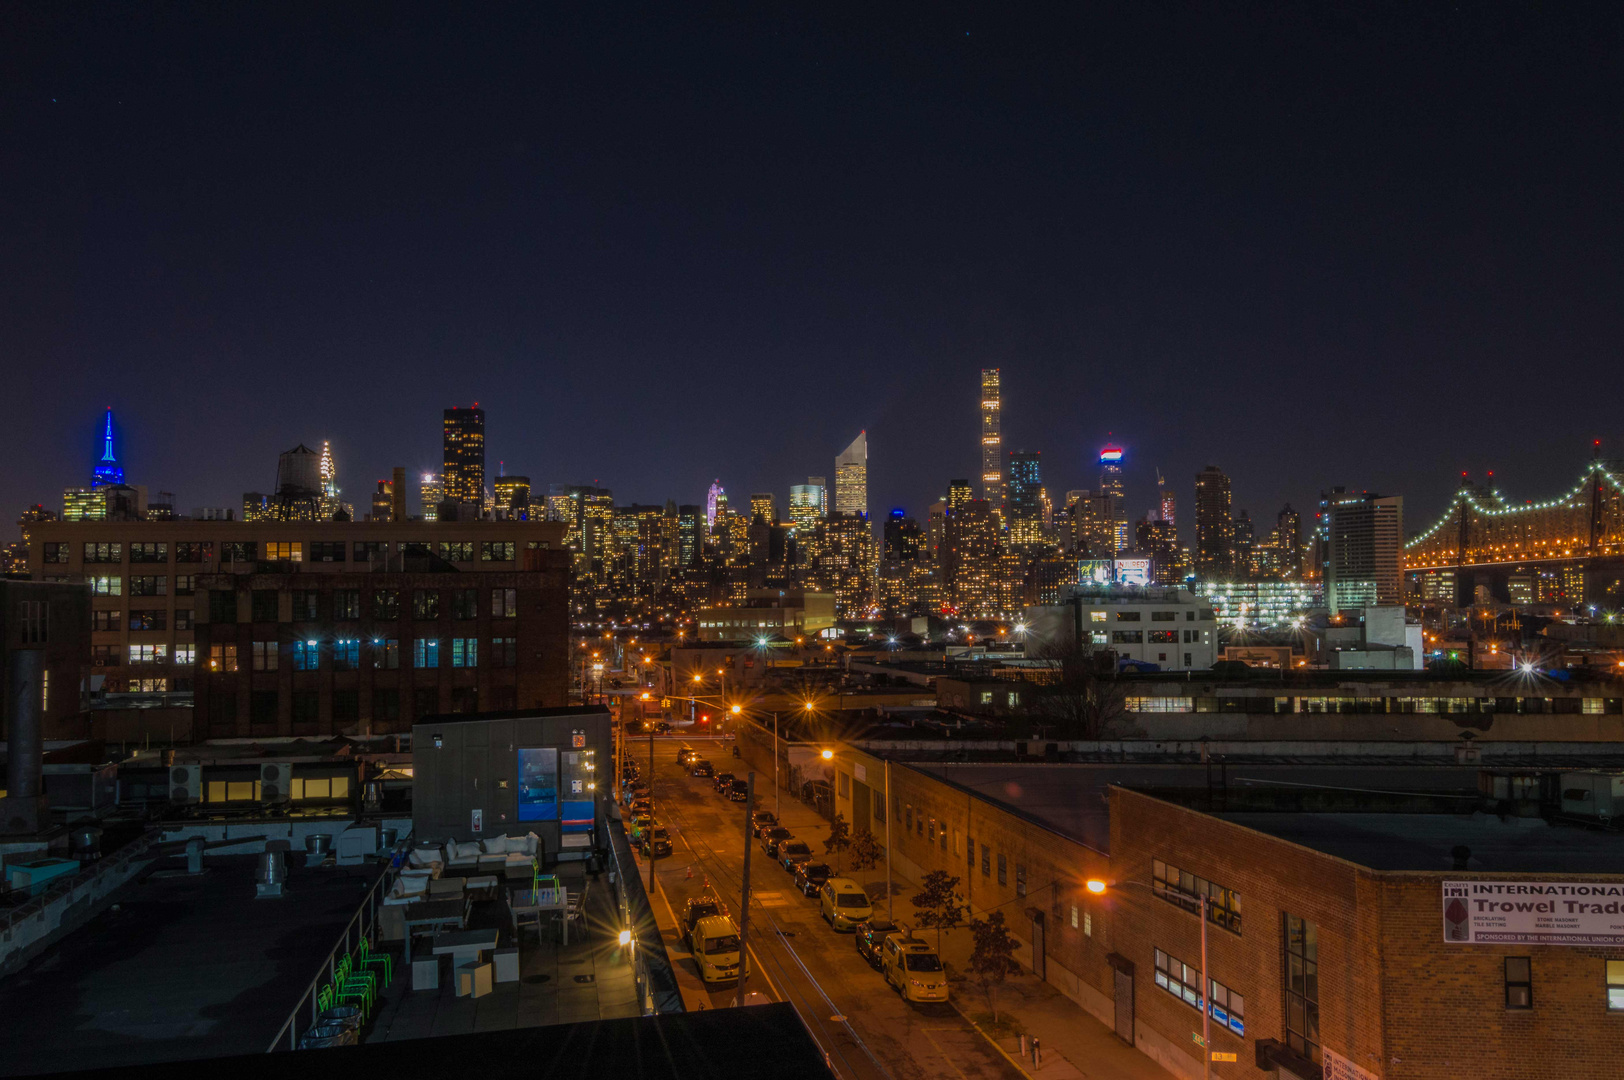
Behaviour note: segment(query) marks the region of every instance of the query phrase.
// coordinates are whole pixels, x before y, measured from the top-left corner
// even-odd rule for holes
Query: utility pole
[[[649,875],[648,898],[652,909],[652,899],[655,888],[655,861],[654,848],[651,837],[645,837],[645,848],[649,865]],[[653,727],[649,728],[649,774],[650,796],[652,807],[653,788],[655,772],[654,752],[655,748]],[[653,829],[653,816],[651,811],[649,829]]]
[[[892,896],[892,869],[891,824],[894,813],[890,787],[890,762],[888,757],[884,762],[885,771],[884,775],[885,823],[885,855],[887,870],[887,918],[894,926],[894,900]]]
[[[747,937],[748,933],[750,889],[750,867],[753,844],[750,826],[754,787],[754,771],[747,773],[747,796],[744,819],[744,850],[739,927],[739,943],[740,971],[737,988],[736,1004],[742,1007],[745,1003],[745,987],[748,969]]]
[[[781,810],[781,783],[779,775],[779,751],[778,714],[775,710],[773,714],[773,734],[774,738],[773,749],[775,793],[775,819],[782,825]]]
[[[1209,897],[1203,892],[1200,897],[1201,945],[1201,979],[1200,998],[1202,1005],[1203,1075],[1206,1080],[1210,1080],[1212,1053],[1210,1037],[1210,1019],[1212,1006],[1210,989],[1211,983],[1208,973],[1207,927]]]

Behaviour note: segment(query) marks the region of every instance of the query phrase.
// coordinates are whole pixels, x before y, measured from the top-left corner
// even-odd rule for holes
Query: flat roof
[[[1466,869],[1475,872],[1579,874],[1624,874],[1624,836],[1567,824],[1550,824],[1542,819],[1501,818],[1488,814],[1286,813],[1249,812],[1213,815],[1218,818],[1376,870],[1448,872],[1455,866],[1452,850],[1462,844],[1471,850]]]
[[[1204,788],[1209,774],[1205,765],[1186,763],[1165,764],[1065,763],[995,764],[903,761],[892,759],[1005,807],[1026,819],[1102,852],[1109,852],[1110,825],[1107,790],[1112,785],[1151,788]],[[1231,763],[1227,766],[1227,782],[1232,788],[1254,782],[1413,792],[1476,793],[1478,769],[1453,766],[1248,764]],[[1210,774],[1216,786],[1226,774],[1216,762]],[[1292,816],[1259,814],[1254,817]]]
[[[148,873],[113,892],[111,905],[0,983],[0,1057],[9,1075],[107,1068],[264,1052],[360,904],[379,867],[307,869],[296,855],[288,858],[286,894],[280,899],[256,900],[254,878],[257,855],[209,855],[203,875]],[[159,859],[160,870],[184,870],[184,858]]]

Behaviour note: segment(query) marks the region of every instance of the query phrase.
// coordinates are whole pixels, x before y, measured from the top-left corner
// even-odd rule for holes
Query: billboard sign
[[[1322,1047],[1323,1067],[1323,1080],[1379,1080],[1378,1076],[1328,1047]]]
[[[554,748],[519,748],[518,752],[519,782],[517,815],[520,822],[559,820],[558,770],[558,751]]]
[[[1587,946],[1624,946],[1624,883],[1504,881],[1443,881],[1442,886],[1443,940],[1447,943],[1476,944],[1531,944]]]
[[[1146,586],[1152,583],[1152,562],[1151,558],[1126,557],[1115,559],[1079,559],[1079,582],[1085,584]]]

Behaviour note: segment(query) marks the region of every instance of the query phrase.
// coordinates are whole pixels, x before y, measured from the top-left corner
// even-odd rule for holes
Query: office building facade
[[[1228,579],[1234,576],[1233,553],[1233,523],[1229,477],[1215,466],[1210,465],[1196,476],[1196,545],[1194,554],[1195,572],[1202,579]]]
[[[981,370],[981,437],[982,485],[983,497],[995,511],[1002,512],[1007,498],[1001,435],[1001,374],[999,368]]]
[[[443,441],[442,500],[449,502],[483,506],[485,499],[485,412],[476,404],[471,408],[454,407],[443,412]]]
[[[1323,569],[1327,604],[1333,612],[1378,604],[1388,605],[1404,603],[1402,587],[1402,497],[1343,493],[1330,495],[1321,502],[1325,516],[1326,559]]]
[[[836,459],[835,478],[835,512],[845,515],[857,514],[868,517],[867,487],[867,475],[868,459],[866,431],[862,431]]]

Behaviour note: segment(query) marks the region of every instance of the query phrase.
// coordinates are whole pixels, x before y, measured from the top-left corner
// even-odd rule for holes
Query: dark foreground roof
[[[488,1080],[636,1078],[640,1080],[756,1080],[832,1080],[822,1056],[789,1004],[775,1004],[401,1041],[344,1048],[297,1052],[296,1058],[282,1053],[163,1063],[60,1075],[111,1080],[255,1080],[282,1080],[294,1074],[301,1080],[354,1080],[358,1077],[387,1077],[391,1080],[432,1080],[468,1076]]]

